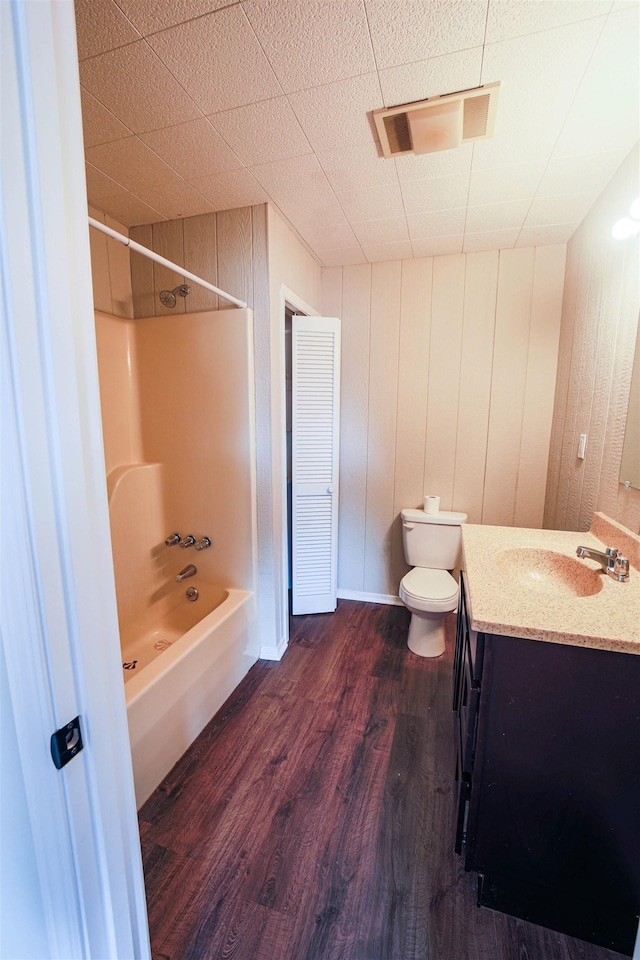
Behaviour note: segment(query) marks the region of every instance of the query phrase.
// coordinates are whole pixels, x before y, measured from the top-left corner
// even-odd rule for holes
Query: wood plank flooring
[[[475,905],[475,877],[465,873],[453,851],[453,716],[451,711],[453,620],[448,624],[447,653],[435,661],[419,659],[406,649],[408,614],[405,608],[341,601],[335,614],[292,618],[290,647],[280,663],[259,662],[139,812],[153,960],[613,960],[620,955]]]

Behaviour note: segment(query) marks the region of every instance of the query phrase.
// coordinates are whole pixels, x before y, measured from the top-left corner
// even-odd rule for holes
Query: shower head
[[[183,297],[187,296],[190,290],[189,286],[185,285],[179,285],[171,291],[167,290],[161,291],[159,295],[162,304],[166,307],[172,308],[176,306],[177,300],[177,294]]]

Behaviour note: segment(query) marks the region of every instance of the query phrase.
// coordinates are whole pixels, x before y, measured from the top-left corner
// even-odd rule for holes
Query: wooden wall
[[[629,205],[638,194],[639,150],[636,146],[569,242],[558,373],[544,526],[566,529],[588,530],[593,512],[598,509],[636,532],[640,532],[640,490],[626,489],[618,482],[640,305],[639,252],[638,237],[619,242],[610,237],[613,224],[628,213]],[[577,459],[578,440],[581,433],[587,434],[586,459]]]
[[[89,229],[93,292],[95,309],[114,316],[128,319],[133,317],[133,305],[130,260],[130,255],[127,247],[93,228]],[[92,218],[100,221],[125,236],[129,235],[128,228],[90,206],[88,212]]]
[[[267,284],[266,261],[266,204],[134,227],[129,230],[132,239],[253,306],[259,298],[259,284]],[[197,284],[187,282],[191,292],[184,298],[178,296],[176,307],[164,307],[159,298],[160,291],[173,288],[185,282],[183,276],[132,251],[131,259],[134,317],[171,315],[229,308],[231,304]]]
[[[342,317],[342,370],[340,486],[339,591],[344,596],[395,597],[406,566],[403,558],[399,515],[401,508],[421,506],[424,494],[440,495],[442,509],[467,511],[470,522],[537,527],[542,525],[564,276],[565,244],[324,269],[322,313]]]

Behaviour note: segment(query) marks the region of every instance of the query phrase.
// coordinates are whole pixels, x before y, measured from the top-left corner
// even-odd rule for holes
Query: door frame
[[[2,6],[3,120],[14,133],[3,142],[0,223],[2,242],[3,449],[2,624],[1,636],[13,717],[18,737],[16,752],[26,797],[26,814],[21,826],[35,853],[37,888],[28,892],[40,900],[50,958],[141,958],[150,957],[145,894],[122,677],[100,414],[74,7],[72,2],[7,0]],[[50,756],[50,734],[80,715],[84,748],[59,771]]]
[[[280,564],[281,592],[280,601],[283,619],[282,634],[282,654],[286,649],[289,639],[288,567],[289,557],[287,511],[287,461],[286,432],[287,428],[286,417],[286,346],[285,342],[286,308],[310,317],[320,316],[319,312],[285,284],[281,283],[279,294],[278,329],[280,373],[279,380],[279,397],[280,415],[279,432],[281,448],[280,464],[281,478],[277,485],[280,487],[280,506],[282,520],[280,534]]]

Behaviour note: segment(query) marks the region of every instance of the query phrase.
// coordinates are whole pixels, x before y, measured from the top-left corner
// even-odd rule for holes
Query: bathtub
[[[198,579],[199,598],[193,603],[183,598],[152,627],[122,642],[123,671],[137,807],[142,805],[222,705],[258,658],[259,652],[255,637],[255,600],[253,592],[207,584]]]

